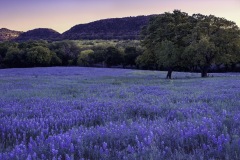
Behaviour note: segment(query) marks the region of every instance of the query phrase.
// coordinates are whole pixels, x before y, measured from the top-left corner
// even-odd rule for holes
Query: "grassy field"
[[[232,159],[240,159],[240,74],[235,73],[213,74],[208,78],[199,78],[201,74],[193,73],[173,73],[174,80],[165,80],[166,72],[114,69],[67,67],[55,67],[51,68],[9,69],[0,69],[0,160],[19,159],[43,159],[65,160],[76,159],[130,159],[143,160],[176,159],[180,160],[189,159]]]

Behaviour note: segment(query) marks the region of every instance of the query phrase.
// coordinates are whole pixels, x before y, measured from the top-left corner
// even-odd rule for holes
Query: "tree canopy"
[[[200,14],[194,14],[191,16],[184,12],[178,10],[174,10],[173,13],[167,13],[153,17],[150,21],[149,25],[145,27],[142,33],[143,38],[142,45],[145,49],[145,53],[138,58],[138,62],[144,66],[151,64],[152,69],[157,69],[161,67],[168,69],[168,74],[167,78],[171,78],[171,72],[180,68],[196,68],[200,70],[202,74],[202,77],[206,77],[209,69],[213,65],[230,64],[234,64],[239,61],[239,44],[240,34],[238,26],[234,22],[211,15],[208,16]]]

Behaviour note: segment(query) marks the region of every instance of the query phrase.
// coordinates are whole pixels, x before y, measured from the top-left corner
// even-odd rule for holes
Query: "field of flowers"
[[[0,160],[34,160],[38,159],[63,160],[109,159],[114,160],[120,159],[145,160],[175,159],[179,160],[192,159],[196,160],[223,159],[235,160],[240,159],[240,74],[210,74],[214,77],[202,78],[196,73],[173,73],[174,80],[164,80],[166,72],[113,69],[68,67],[54,67],[52,68],[8,69],[0,69]]]

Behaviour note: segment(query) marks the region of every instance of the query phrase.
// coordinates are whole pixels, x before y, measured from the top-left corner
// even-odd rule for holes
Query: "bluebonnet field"
[[[149,159],[198,159],[240,159],[240,74],[215,74],[210,78],[197,78],[201,75],[194,73],[173,73],[174,80],[164,80],[166,72],[111,69],[85,68],[71,67],[67,68],[56,67],[52,68],[12,69],[0,69],[0,160],[45,159],[57,160],[84,159],[134,159],[140,160]]]

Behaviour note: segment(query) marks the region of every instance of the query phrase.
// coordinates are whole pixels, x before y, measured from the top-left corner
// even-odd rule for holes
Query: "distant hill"
[[[73,40],[82,39],[139,39],[139,35],[143,26],[146,26],[149,20],[153,15],[149,15],[151,16],[141,16],[133,17],[117,18],[105,19],[85,24],[80,24],[73,27],[69,30],[63,33],[62,36],[63,39],[69,39]]]
[[[14,40],[19,41],[36,40],[59,40],[59,39],[61,36],[61,34],[56,31],[52,29],[44,28],[39,28],[31,30],[30,30],[21,34],[21,35]]]
[[[142,28],[148,24],[150,18],[155,15],[150,15],[148,16],[127,17],[123,18],[113,18],[100,20],[92,22],[85,24],[78,24],[62,34],[61,34],[56,31],[52,29],[44,28],[39,28],[27,31],[28,32],[22,32],[12,31],[4,28],[0,30],[0,41],[11,40],[19,41],[36,40],[47,40],[52,41],[70,39],[68,40],[90,39],[88,40],[97,39],[106,39],[104,40],[113,39],[117,39],[121,40],[128,39],[139,39],[140,33]]]
[[[14,39],[19,36],[22,32],[18,31],[15,31],[4,28],[1,28],[0,31],[0,41],[6,41]]]

